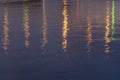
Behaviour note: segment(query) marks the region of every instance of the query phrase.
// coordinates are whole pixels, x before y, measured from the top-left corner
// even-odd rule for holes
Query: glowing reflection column
[[[47,16],[46,13],[45,0],[43,0],[43,7],[42,5],[43,9],[43,13],[42,14],[43,16],[42,21],[43,19],[42,30],[43,38],[42,39],[42,43],[41,47],[43,47],[48,43],[47,36],[47,19],[46,21]]]
[[[24,16],[24,28],[25,40],[25,46],[28,47],[30,46],[29,38],[30,34],[29,29],[30,31],[29,21],[29,17],[28,4],[29,3],[25,2],[23,4],[23,8],[24,12],[23,10],[24,14],[23,12]]]
[[[111,39],[114,40],[115,40],[114,36],[115,32],[115,25],[114,27],[115,23],[115,4],[114,0],[112,2],[112,14],[111,12],[112,16],[112,22],[111,31],[112,31],[111,35]]]
[[[4,14],[4,22],[3,31],[4,35],[3,42],[3,47],[4,51],[7,51],[8,50],[9,42],[9,29],[8,24],[9,26],[8,19],[8,7],[6,5],[4,8],[5,13]]]
[[[66,53],[67,43],[67,39],[69,27],[68,26],[68,12],[67,8],[68,8],[67,4],[67,0],[63,0],[63,4],[64,4],[62,15],[63,15],[63,21],[62,34],[63,42],[62,43],[62,47]]]
[[[111,40],[109,37],[110,33],[110,1],[107,1],[106,6],[106,20],[105,18],[106,23],[105,30],[105,37],[104,35],[105,41],[105,46],[104,44],[105,48],[105,51],[104,52],[108,54],[110,51],[109,42],[110,44]]]
[[[88,24],[87,32],[87,36],[88,44],[87,42],[88,52],[87,50],[88,54],[91,50],[91,47],[90,46],[93,40],[92,37],[91,27],[92,29],[91,21],[90,17],[87,18]]]
[[[87,42],[88,40],[87,45],[87,53],[91,52],[91,46],[90,46],[93,40],[92,37],[92,33],[91,28],[92,30],[92,24],[90,16],[90,6],[89,6],[88,10],[87,23],[87,27],[88,25],[87,30]],[[90,3],[90,2],[89,1],[89,3]]]

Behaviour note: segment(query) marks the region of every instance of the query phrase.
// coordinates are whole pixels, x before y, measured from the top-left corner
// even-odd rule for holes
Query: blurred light
[[[43,38],[42,39],[42,43],[41,47],[43,47],[48,43],[47,36],[47,23],[46,16],[47,18],[46,14],[45,1],[46,0],[43,0],[43,16],[42,21],[43,19],[42,30]]]
[[[29,20],[29,15],[28,6],[27,2],[25,2],[23,3],[24,15],[24,30],[25,34],[24,32],[25,36],[25,46],[28,47],[30,46],[29,38],[30,34],[29,29],[30,31]]]
[[[115,25],[114,27],[115,23],[115,4],[114,0],[112,2],[112,24],[111,28],[112,30],[111,39],[114,40],[115,40],[114,36],[115,32]]]
[[[69,30],[68,25],[68,12],[66,4],[67,6],[67,0],[63,0],[64,7],[63,10],[62,14],[63,16],[63,21],[62,34],[63,41],[62,44],[64,51],[66,52],[67,45],[67,41],[68,31]]]
[[[110,33],[110,1],[107,1],[107,2],[106,6],[107,4],[106,9],[106,17],[105,21],[106,21],[105,34],[104,39],[105,37],[105,53],[109,53],[110,51],[109,42],[110,44],[111,40],[109,37]]]
[[[4,35],[3,42],[3,47],[4,51],[7,51],[8,50],[9,42],[9,29],[8,24],[9,26],[8,19],[8,7],[6,5],[4,9],[5,10],[4,17],[4,24],[3,31]]]
[[[87,21],[87,27],[88,25],[87,30],[87,42],[88,40],[87,44],[88,50],[87,48],[87,53],[91,52],[91,46],[90,46],[93,40],[92,37],[92,33],[91,28],[92,30],[92,24],[90,16],[90,8],[88,8],[88,12]],[[90,7],[90,6],[89,5],[89,7]]]

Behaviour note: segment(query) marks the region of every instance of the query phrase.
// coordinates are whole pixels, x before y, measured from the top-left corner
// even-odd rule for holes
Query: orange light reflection
[[[30,31],[29,21],[29,17],[28,4],[29,3],[25,2],[23,4],[24,8],[23,6],[24,10],[24,28],[25,40],[25,46],[28,47],[30,46],[29,38],[30,34],[29,30]]]
[[[105,38],[104,36],[105,40],[105,46],[104,44],[105,48],[105,53],[109,53],[110,51],[109,43],[111,42],[111,39],[109,38],[110,34],[110,1],[107,1],[106,12],[106,20],[105,18],[106,22],[105,33]]]
[[[9,42],[9,29],[8,24],[9,26],[8,19],[8,7],[5,6],[4,11],[5,11],[4,16],[4,22],[3,31],[4,35],[3,42],[3,47],[4,51],[7,51],[8,50]]]
[[[67,8],[68,8],[67,4],[67,0],[63,0],[64,7],[63,10],[62,14],[63,16],[63,21],[62,34],[63,42],[62,43],[62,47],[66,53],[67,43],[67,39],[69,27],[68,26],[68,12]]]

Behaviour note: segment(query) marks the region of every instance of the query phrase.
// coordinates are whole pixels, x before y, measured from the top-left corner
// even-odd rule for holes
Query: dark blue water
[[[120,80],[120,1],[90,0],[43,0],[43,2],[26,2],[0,3],[0,80]]]

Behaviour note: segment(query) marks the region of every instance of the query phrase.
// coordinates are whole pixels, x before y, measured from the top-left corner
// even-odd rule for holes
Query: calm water
[[[22,2],[8,3],[4,4],[0,3],[0,80],[120,80],[120,22],[120,1],[90,0],[45,0],[42,2]]]

